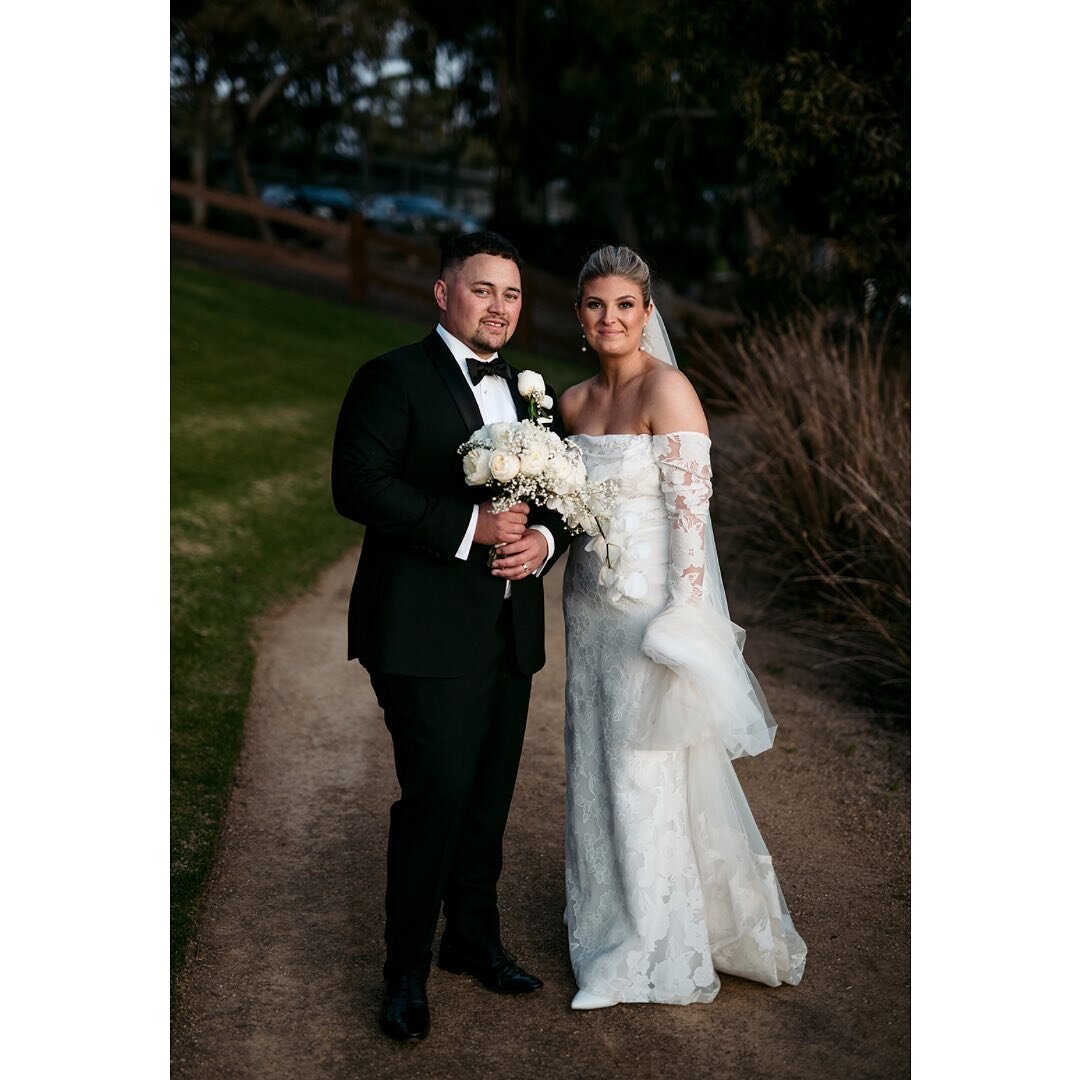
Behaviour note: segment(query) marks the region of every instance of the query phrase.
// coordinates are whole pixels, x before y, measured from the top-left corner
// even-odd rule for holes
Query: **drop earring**
[[[585,335],[583,331],[582,333],[583,343],[581,347],[581,352],[583,353],[587,352],[587,347],[585,343]]]

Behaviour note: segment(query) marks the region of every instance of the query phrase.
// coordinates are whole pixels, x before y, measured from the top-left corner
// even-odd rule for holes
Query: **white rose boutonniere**
[[[539,373],[531,370],[523,370],[519,375],[517,381],[517,392],[528,401],[528,414],[531,421],[541,424],[552,424],[552,419],[549,414],[554,404],[552,397],[547,394],[544,379]]]
[[[528,397],[532,395],[543,396],[546,392],[544,378],[538,373],[531,370],[523,370],[519,375],[517,381],[518,392],[524,397]]]

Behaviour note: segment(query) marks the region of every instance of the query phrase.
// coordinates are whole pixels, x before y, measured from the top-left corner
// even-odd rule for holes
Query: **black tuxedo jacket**
[[[482,662],[473,644],[499,620],[506,582],[491,575],[486,561],[489,548],[473,544],[467,561],[454,557],[470,521],[473,505],[492,497],[488,488],[466,486],[458,447],[483,424],[479,408],[458,365],[439,335],[433,331],[426,339],[379,356],[357,371],[344,399],[336,429],[332,467],[332,493],[337,512],[367,527],[349,606],[348,657],[357,658],[370,672],[431,677],[463,676]],[[544,665],[543,587],[538,577],[512,582],[512,612],[517,664],[523,674],[532,674]],[[533,508],[528,525],[544,524],[555,539],[555,554],[548,566],[565,550],[570,538],[558,513]],[[516,372],[509,386],[520,418],[527,416],[527,404],[516,390]],[[561,431],[555,409],[555,431]]]

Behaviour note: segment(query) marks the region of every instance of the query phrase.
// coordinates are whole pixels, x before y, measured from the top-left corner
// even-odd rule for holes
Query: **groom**
[[[520,256],[509,241],[489,231],[457,236],[448,242],[434,289],[440,324],[424,340],[377,357],[358,370],[343,401],[334,442],[331,488],[338,513],[367,526],[350,602],[348,654],[367,668],[392,739],[400,797],[391,808],[387,864],[385,988],[379,1022],[385,1034],[400,1040],[424,1038],[430,1025],[425,987],[440,904],[447,919],[437,963],[451,973],[469,972],[493,992],[515,994],[537,990],[543,983],[519,967],[501,944],[495,889],[502,865],[502,841],[523,742],[532,676],[545,663],[542,574],[570,541],[558,515],[521,504],[496,514],[484,488],[466,486],[458,447],[482,424],[526,418],[528,405],[516,389],[516,373],[497,355],[516,329],[522,300]]]

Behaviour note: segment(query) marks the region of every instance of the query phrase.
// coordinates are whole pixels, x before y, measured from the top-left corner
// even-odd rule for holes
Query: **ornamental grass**
[[[812,640],[824,666],[843,670],[852,686],[868,699],[882,720],[901,725],[908,723],[910,683],[910,383],[907,347],[890,336],[888,323],[873,328],[867,320],[838,320],[809,308],[772,325],[756,324],[723,346],[711,346],[698,337],[691,349],[693,373],[725,437],[717,440],[714,513],[743,568],[757,575],[791,614],[791,626]]]

